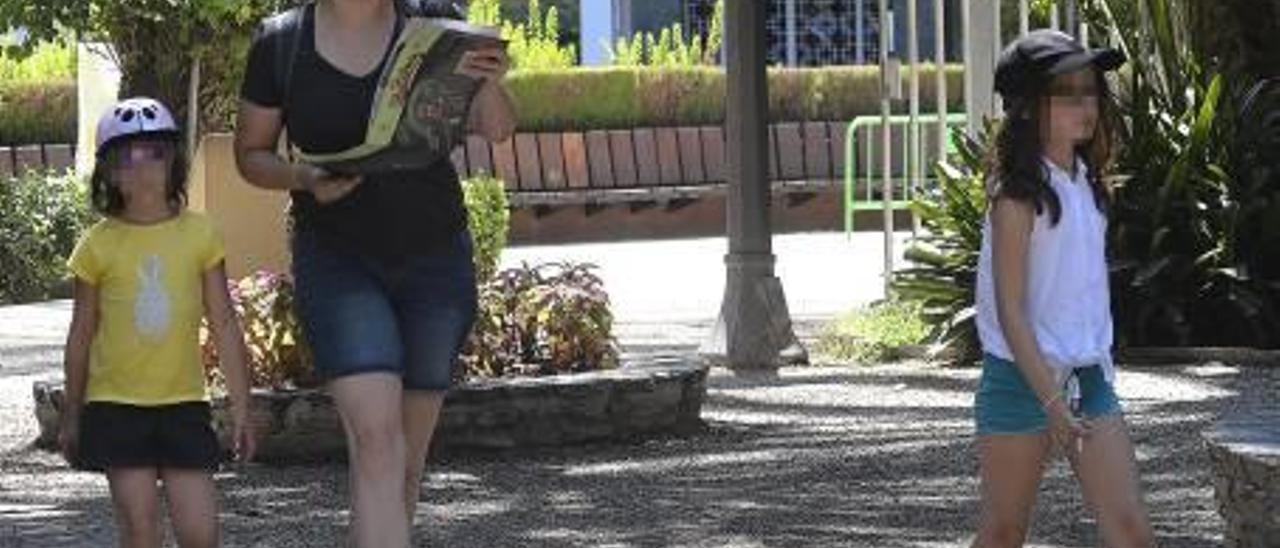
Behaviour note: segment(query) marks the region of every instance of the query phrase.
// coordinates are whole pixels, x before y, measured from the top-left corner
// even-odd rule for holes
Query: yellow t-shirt
[[[99,294],[99,322],[91,347],[86,400],[147,406],[206,400],[206,393],[198,330],[204,313],[201,275],[225,258],[223,243],[211,221],[201,214],[184,211],[174,218],[154,225],[135,225],[112,219],[105,219],[86,231],[67,264],[76,277],[97,287]]]

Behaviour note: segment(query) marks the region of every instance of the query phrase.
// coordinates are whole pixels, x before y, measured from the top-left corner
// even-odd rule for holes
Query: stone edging
[[[455,387],[447,398],[432,446],[435,450],[504,448],[566,445],[605,440],[628,440],[642,437],[694,431],[702,426],[699,416],[706,389],[707,368],[700,364],[668,364],[624,367],[614,370],[536,378],[478,380]],[[345,458],[345,437],[333,403],[327,394],[317,390],[254,391],[250,413],[259,433],[259,461],[281,463]],[[33,392],[40,429],[39,446],[49,448],[54,444],[62,395],[61,383],[36,383]],[[225,433],[225,400],[214,400],[215,427]]]
[[[1238,414],[1220,421],[1204,435],[1211,463],[1218,509],[1226,523],[1223,545],[1232,548],[1266,548],[1275,547],[1280,536],[1280,409],[1264,410],[1246,406]]]
[[[1235,365],[1255,367],[1280,367],[1280,351],[1233,347],[1141,347],[1124,349],[1117,351],[1116,361],[1125,364],[1147,366],[1158,366],[1162,365],[1181,366],[1211,362],[1220,362]]]
[[[1212,362],[1220,362],[1235,365],[1254,367],[1280,367],[1280,351],[1232,347],[1136,347],[1116,350],[1115,360],[1121,364],[1147,367],[1168,366],[1182,366]],[[933,359],[948,360],[954,358],[955,352],[945,351],[934,355],[932,345],[904,345],[897,347],[889,348],[887,352],[889,360],[929,360]],[[839,338],[854,341],[856,337],[842,336]]]

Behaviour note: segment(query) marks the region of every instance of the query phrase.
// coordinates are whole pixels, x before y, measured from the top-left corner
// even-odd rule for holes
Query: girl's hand
[[[78,453],[78,444],[80,432],[80,421],[78,415],[64,411],[59,427],[58,442],[59,450],[69,464],[74,463]]]
[[[1055,398],[1046,409],[1048,417],[1050,435],[1054,445],[1061,450],[1064,455],[1077,454],[1082,451],[1084,440],[1090,436],[1091,432],[1089,424],[1085,421],[1074,416],[1066,404],[1059,398]]]
[[[359,176],[347,177],[335,175],[321,168],[305,164],[294,165],[294,176],[296,187],[310,191],[320,204],[331,204],[344,198],[363,182],[363,178]]]
[[[462,75],[489,82],[501,80],[510,69],[510,59],[505,49],[497,47],[489,47],[465,52],[461,58],[455,72]]]
[[[256,452],[256,436],[251,423],[248,419],[247,413],[237,413],[233,420],[233,425],[232,440],[234,452],[238,461],[243,462],[248,462],[253,458]]]

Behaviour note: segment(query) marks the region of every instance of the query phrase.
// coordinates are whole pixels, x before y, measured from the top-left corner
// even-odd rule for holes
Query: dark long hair
[[[400,13],[407,14],[414,16],[444,18],[466,21],[465,11],[454,1],[446,0],[394,0],[396,7]]]
[[[1001,197],[1032,203],[1038,216],[1048,210],[1052,226],[1061,220],[1061,201],[1049,182],[1047,170],[1043,163],[1043,144],[1041,140],[1041,124],[1045,121],[1044,101],[1047,84],[1043,84],[1022,97],[1006,98],[1006,116],[998,131],[994,148],[988,160],[988,173],[992,174],[993,187],[990,192],[993,202]],[[1093,137],[1077,146],[1075,152],[1084,162],[1087,168],[1088,178],[1098,209],[1105,214],[1110,208],[1111,192],[1103,176],[1111,158],[1113,134],[1116,123],[1114,101],[1104,73],[1095,70],[1099,95],[1098,100],[1098,116]]]
[[[123,145],[129,139],[124,139],[110,144],[97,161],[90,179],[91,201],[94,210],[105,216],[118,216],[125,210],[124,196],[112,176],[113,167],[117,164]],[[187,206],[187,163],[175,139],[162,139],[169,146],[170,170],[166,183],[166,199],[170,207],[176,209]]]

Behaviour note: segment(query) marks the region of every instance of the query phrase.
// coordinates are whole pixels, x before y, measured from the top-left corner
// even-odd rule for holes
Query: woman
[[[475,316],[476,296],[471,244],[458,176],[447,158],[424,170],[361,178],[340,178],[313,166],[285,161],[275,151],[283,128],[294,146],[310,154],[333,153],[362,143],[378,76],[405,16],[395,0],[318,0],[287,17],[278,16],[264,24],[252,46],[242,90],[235,145],[237,163],[243,177],[257,187],[291,192],[293,266],[300,318],[315,355],[316,370],[335,399],[347,436],[350,460],[353,542],[360,547],[407,547],[426,454],[458,352]],[[484,81],[470,110],[470,130],[494,142],[506,140],[514,130],[514,109],[501,81],[510,64],[502,49],[472,51],[462,59],[458,71]]]

